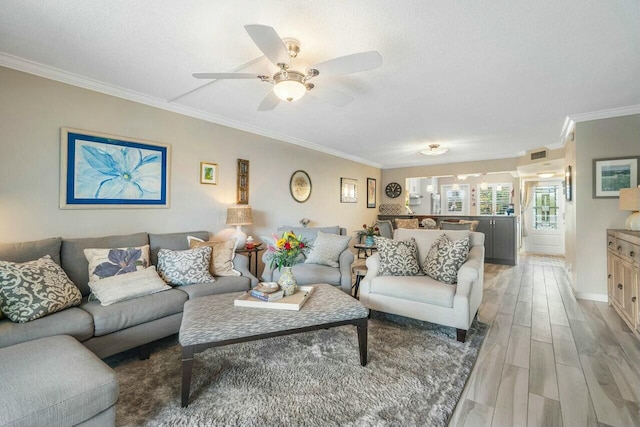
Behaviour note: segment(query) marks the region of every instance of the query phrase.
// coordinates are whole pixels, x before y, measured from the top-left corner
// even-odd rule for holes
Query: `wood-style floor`
[[[566,426],[640,426],[640,342],[608,304],[575,299],[564,269],[564,258],[530,255],[521,257],[516,267],[486,264],[483,301],[478,314],[479,320],[491,325],[470,378],[450,422],[449,426]]]

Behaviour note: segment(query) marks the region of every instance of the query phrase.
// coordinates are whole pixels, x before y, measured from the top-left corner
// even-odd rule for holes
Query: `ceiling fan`
[[[227,73],[194,73],[193,77],[200,79],[257,79],[273,85],[273,90],[269,92],[258,107],[258,111],[266,111],[274,109],[281,101],[295,102],[316,87],[310,80],[320,75],[327,76],[346,74],[375,69],[382,65],[382,59],[378,51],[370,51],[357,53],[335,58],[319,63],[308,69],[296,59],[300,49],[300,43],[297,39],[288,38],[282,39],[272,27],[264,25],[245,25],[246,31],[257,46],[271,62],[280,69],[273,75],[235,72]],[[321,90],[313,91],[317,98],[336,106],[343,106],[354,100],[351,96],[340,91],[322,86]]]

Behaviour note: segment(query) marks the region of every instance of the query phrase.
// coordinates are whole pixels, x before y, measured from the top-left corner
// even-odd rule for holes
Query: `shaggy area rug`
[[[134,352],[123,353],[105,360],[117,372],[121,392],[117,406],[117,426],[243,426],[414,425],[445,426],[454,409],[475,362],[480,345],[489,327],[475,320],[464,344],[456,342],[454,329],[393,315],[373,313],[368,332],[368,365],[360,367],[356,328],[348,326],[209,349],[196,355],[192,380],[190,404],[187,408],[180,408],[181,384],[181,350],[176,336],[160,341],[153,351],[149,360],[139,361]]]

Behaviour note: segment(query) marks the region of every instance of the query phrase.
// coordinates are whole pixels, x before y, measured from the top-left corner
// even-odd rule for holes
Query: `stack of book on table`
[[[273,292],[267,292],[261,291],[257,289],[253,289],[250,291],[250,295],[262,301],[270,302],[275,300],[282,299],[284,295],[284,291],[280,290]]]

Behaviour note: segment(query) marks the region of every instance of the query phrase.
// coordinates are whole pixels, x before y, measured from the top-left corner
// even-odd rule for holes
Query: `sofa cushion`
[[[7,319],[0,320],[0,347],[4,347],[40,338],[57,335],[68,335],[72,336],[79,341],[85,341],[93,336],[93,319],[90,314],[79,308],[73,307],[55,313],[39,319],[24,323],[15,323]]]
[[[187,236],[189,247],[192,249],[205,246],[211,247],[212,251],[209,270],[212,275],[217,276],[241,276],[240,272],[234,269],[233,260],[235,256],[235,250],[237,239],[234,238],[226,241],[217,242],[215,241],[204,241],[193,236]]]
[[[163,234],[149,234],[149,239],[151,264],[157,266],[157,262],[158,260],[157,255],[160,249],[183,250],[189,249],[189,244],[186,236],[192,236],[200,239],[204,241],[209,240],[209,233],[206,231],[192,231],[190,232],[167,233]]]
[[[308,264],[316,264],[325,265],[336,268],[339,267],[339,258],[341,253],[348,248],[351,237],[349,236],[343,236],[336,234],[331,234],[318,231],[317,236],[304,262]]]
[[[78,425],[113,406],[118,398],[118,385],[115,372],[89,350],[70,336],[55,336],[40,339],[0,349],[0,374],[2,378],[3,396],[0,400],[0,418],[2,425],[19,426],[73,426]]]
[[[111,248],[108,249],[88,248],[83,251],[88,264],[89,283],[94,282],[109,277],[130,273],[137,271],[143,270],[149,266],[149,245],[137,247]]]
[[[173,314],[182,312],[184,302],[187,300],[187,294],[175,289],[171,289],[163,292],[139,297],[107,306],[102,306],[99,301],[83,301],[81,308],[91,314],[94,320],[94,336],[101,336],[168,316]]]
[[[61,247],[61,265],[71,279],[85,296],[90,294],[88,268],[88,262],[84,255],[84,249],[91,248],[101,248],[134,247],[147,245],[149,241],[147,233],[137,233],[128,235],[99,237],[95,238],[63,239]]]
[[[374,237],[380,258],[380,266],[378,274],[382,276],[406,276],[423,275],[418,259],[418,253],[415,240],[411,238],[402,241],[389,239],[378,236]]]
[[[472,227],[472,223],[470,222],[457,222],[441,221],[440,224],[440,229],[443,230],[468,230],[470,231]]]
[[[370,291],[373,294],[377,294],[397,298],[401,300],[415,301],[449,308],[453,307],[453,301],[456,289],[455,285],[453,286],[439,282],[427,276],[377,276],[372,279]]]
[[[40,240],[16,243],[8,243],[0,244],[0,260],[20,263],[35,260],[48,254],[54,262],[60,265],[61,261],[60,257],[61,243],[62,239],[58,237]]]
[[[319,283],[326,283],[332,285],[341,285],[341,277],[340,270],[337,268],[316,264],[295,264],[292,269],[293,273],[298,285],[303,285]],[[277,281],[282,273],[276,268],[273,272],[273,281]]]
[[[176,251],[167,249],[161,249],[158,253],[158,263],[157,268],[161,278],[171,285],[176,286],[207,282],[214,282],[215,278],[210,274],[209,269],[212,247],[201,247],[193,249]]]
[[[413,237],[417,243],[419,260],[424,260],[428,252],[433,244],[441,235],[445,235],[454,241],[469,237],[470,241],[470,247],[484,245],[484,233],[476,232],[453,230],[444,231],[440,230],[424,230],[418,229],[414,230],[410,229],[396,229],[394,232],[394,239],[399,240],[404,240]]]
[[[190,299],[202,296],[234,292],[246,291],[251,288],[251,279],[243,276],[226,276],[224,277],[217,277],[215,282],[201,283],[186,285],[175,288],[187,293]]]
[[[0,306],[2,313],[12,321],[22,323],[34,320],[79,304],[82,298],[80,291],[71,281],[59,265],[54,262],[48,254],[38,260],[19,263],[0,261]]]
[[[397,229],[398,228],[411,229],[418,229],[419,227],[418,220],[417,218],[407,219],[396,218],[395,221]]]
[[[105,278],[94,282],[90,282],[92,295],[100,301],[101,305],[106,306],[122,301],[171,289],[160,277],[157,273],[155,267],[152,266],[146,269]]]
[[[297,236],[301,236],[306,239],[311,243],[315,241],[317,237],[318,231],[329,234],[341,234],[340,226],[336,225],[337,226],[323,227],[308,227],[310,228],[298,227],[282,226],[277,229],[279,235],[287,231],[291,231]]]
[[[457,282],[457,275],[458,271],[467,258],[469,251],[469,237],[452,242],[447,236],[443,235],[435,242],[429,251],[424,261],[423,266],[424,272],[429,276],[436,280],[449,284],[453,284]]]

